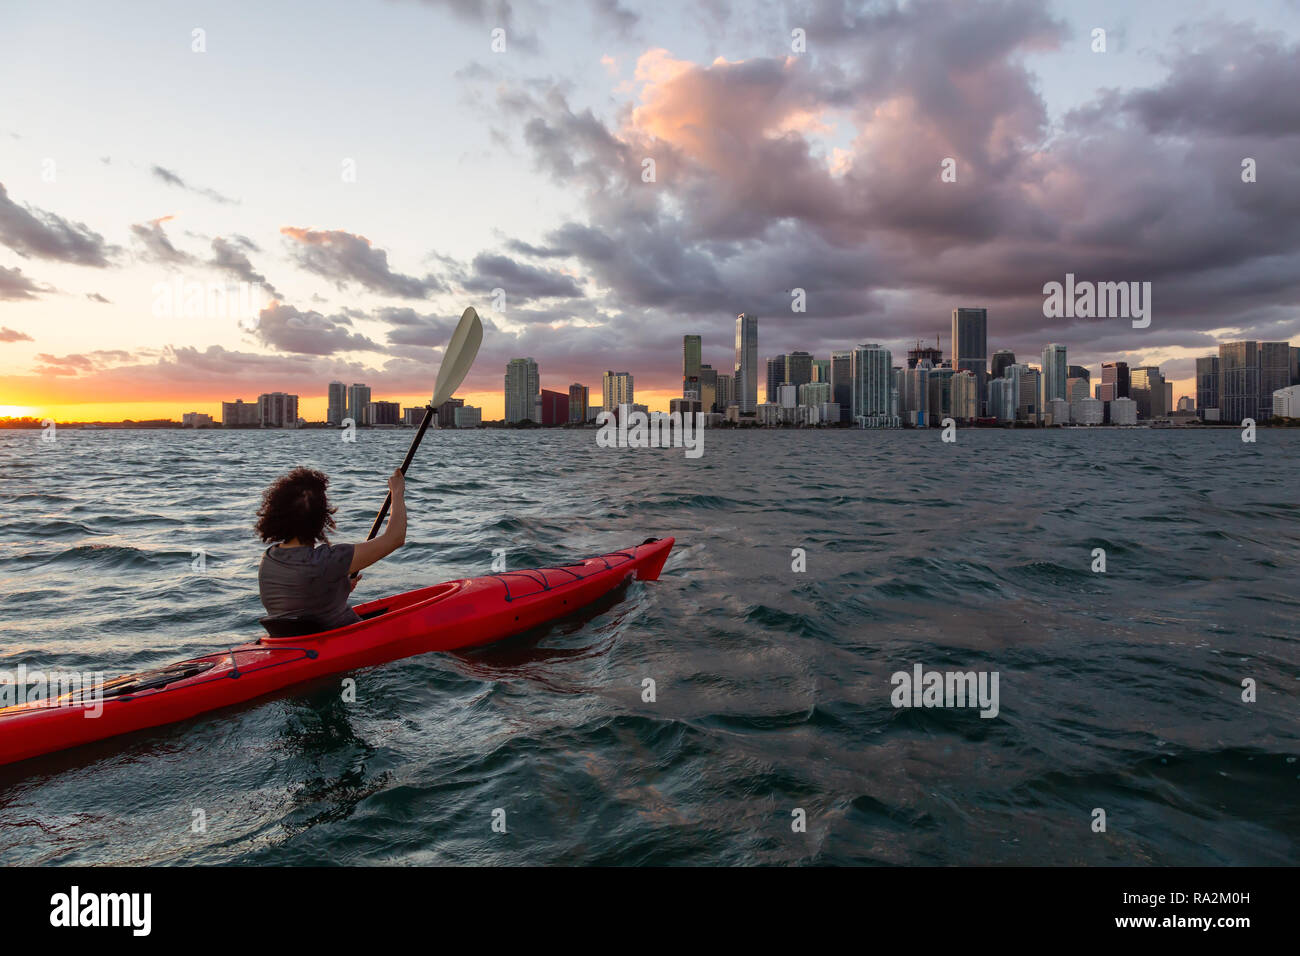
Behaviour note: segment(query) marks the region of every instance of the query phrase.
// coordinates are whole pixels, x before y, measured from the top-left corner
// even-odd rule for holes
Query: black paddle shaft
[[[400,467],[401,473],[405,475],[432,420],[435,410],[432,405],[426,405],[423,418],[416,434]],[[390,491],[382,507],[373,523],[366,540],[375,538],[389,512],[392,501],[392,496]]]

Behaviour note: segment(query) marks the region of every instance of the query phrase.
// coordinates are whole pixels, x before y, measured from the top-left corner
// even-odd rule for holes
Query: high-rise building
[[[1102,380],[1099,386],[1097,397],[1104,402],[1111,402],[1119,398],[1129,398],[1130,383],[1129,365],[1125,362],[1114,362],[1102,364]]]
[[[775,403],[777,391],[781,385],[786,383],[786,355],[783,354],[765,359],[765,382],[766,386],[765,399],[767,403]]]
[[[602,384],[603,408],[617,413],[620,405],[634,405],[634,392],[633,377],[631,373],[607,370],[604,374]]]
[[[683,335],[683,359],[682,374],[683,380],[693,377],[697,377],[701,366],[702,358],[702,338],[698,335]]]
[[[245,403],[242,399],[238,399],[233,402],[222,402],[222,426],[246,426],[259,424],[259,402],[253,402]]]
[[[569,395],[565,393],[546,389],[542,389],[540,393],[541,413],[539,423],[545,426],[554,426],[566,424],[569,420]]]
[[[292,428],[297,426],[299,396],[280,392],[260,394],[258,400],[258,421],[264,427],[283,427]]]
[[[831,351],[830,366],[830,381],[832,388],[832,401],[840,407],[841,422],[848,422],[852,414],[852,404],[853,386],[851,368],[852,350]]]
[[[1260,398],[1260,373],[1258,344],[1254,341],[1247,340],[1220,344],[1219,350],[1219,376],[1220,388],[1218,405],[1221,421],[1237,424],[1247,417],[1258,421]]]
[[[887,416],[891,415],[892,355],[890,351],[877,344],[860,345],[851,351],[850,372],[852,385],[851,404],[853,418]]]
[[[346,413],[345,417],[351,418],[355,425],[363,424],[365,408],[371,401],[371,389],[366,385],[357,383],[350,386],[347,391]]]
[[[758,386],[758,326],[756,317],[742,312],[736,320],[734,379],[735,402],[738,406],[740,414],[746,415],[753,414],[757,404]]]
[[[1085,396],[1071,403],[1071,418],[1074,423],[1086,425],[1101,425],[1104,421],[1104,403],[1097,399]]]
[[[724,413],[729,406],[736,404],[735,387],[735,379],[733,375],[718,373],[716,377],[716,393],[715,406],[717,411]]]
[[[1195,412],[1195,404],[1193,398],[1189,396],[1182,396],[1178,398],[1177,407],[1177,411],[1181,413],[1191,412]]]
[[[795,351],[784,355],[785,377],[783,384],[798,386],[810,383],[813,379],[813,358],[811,354],[803,351]]]
[[[327,412],[326,423],[332,425],[339,425],[346,416],[347,402],[347,388],[345,384],[339,381],[329,382],[327,397]]]
[[[1014,352],[1008,349],[1000,349],[992,355],[991,363],[990,378],[995,379],[1004,377],[1007,368],[1013,365],[1017,364]]]
[[[1089,383],[1086,378],[1068,377],[1066,384],[1067,400],[1072,403],[1086,397],[1089,397]]]
[[[455,409],[454,428],[473,428],[480,427],[482,422],[481,413],[481,408],[473,406],[463,406]]]
[[[812,382],[797,386],[797,404],[804,406],[818,406],[831,401],[831,387],[829,382]]]
[[[371,401],[363,411],[363,424],[374,426],[394,426],[399,423],[401,412],[400,403],[388,401]]]
[[[1219,357],[1215,355],[1196,358],[1196,410],[1199,417],[1206,421],[1217,421],[1219,417],[1218,407],[1220,390],[1219,374],[1220,376]]]
[[[1119,397],[1109,403],[1109,419],[1112,425],[1135,425],[1137,421],[1137,404],[1133,399],[1126,397]]]
[[[698,384],[697,395],[704,412],[709,413],[716,411],[717,393],[717,383],[718,373],[710,364],[701,364],[698,370]]]
[[[1292,384],[1300,384],[1300,347],[1292,346],[1290,349],[1290,358],[1291,380]]]
[[[830,359],[817,359],[813,358],[813,382],[830,383]]]
[[[589,387],[575,382],[569,388],[569,414],[568,421],[572,423],[582,423],[586,421],[589,405]]]
[[[1165,380],[1159,368],[1154,366],[1142,366],[1130,370],[1130,390],[1129,395],[1137,404],[1137,412],[1140,420],[1154,420],[1166,417],[1167,411],[1165,404]]]
[[[1300,418],[1300,385],[1295,385],[1276,390],[1271,397],[1271,413],[1274,417],[1291,418]]]
[[[455,428],[455,413],[456,409],[464,406],[464,400],[459,398],[452,398],[447,400],[444,404],[435,409],[436,415],[436,423],[439,428]]]
[[[531,358],[514,358],[508,363],[504,378],[504,414],[506,423],[510,424],[526,421],[535,421],[536,407],[539,397],[539,372],[537,363]]]
[[[1260,364],[1260,394],[1259,411],[1261,419],[1271,416],[1273,405],[1272,396],[1277,390],[1285,388],[1291,384],[1290,347],[1288,342],[1261,342],[1259,346]]]
[[[1046,410],[1048,402],[1053,399],[1068,400],[1067,390],[1068,364],[1066,360],[1066,346],[1056,343],[1045,345],[1042,351],[1042,392],[1040,408]]]
[[[975,374],[979,383],[981,408],[985,405],[988,373],[987,326],[987,310],[982,308],[959,308],[952,311],[952,367],[959,370],[969,370]]]
[[[943,418],[952,415],[952,381],[958,370],[948,367],[931,368],[927,381],[927,406],[932,415],[926,424],[939,425]],[[973,378],[975,374],[962,369]]]
[[[1069,365],[1067,371],[1067,378],[1079,378],[1086,382],[1090,382],[1090,373],[1087,367],[1076,365]]]
[[[950,386],[951,396],[951,404],[950,413],[955,420],[963,422],[972,420],[979,417],[978,382],[975,375],[968,370],[959,370],[953,375]]]
[[[925,345],[922,341],[917,340],[914,347],[907,352],[907,369],[914,369],[922,359],[930,361],[932,367],[940,367],[942,363],[942,352],[937,342],[933,347]]]
[[[1042,387],[1041,382],[1042,375],[1040,370],[1028,365],[1022,364],[1012,367],[1018,369],[1019,389],[1016,410],[1016,420],[1038,424],[1044,411],[1041,403]]]

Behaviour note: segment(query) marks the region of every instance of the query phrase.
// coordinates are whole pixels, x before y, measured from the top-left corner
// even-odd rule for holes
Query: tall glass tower
[[[736,319],[734,380],[735,400],[741,414],[753,414],[757,404],[758,382],[758,330],[757,317],[743,312]]]

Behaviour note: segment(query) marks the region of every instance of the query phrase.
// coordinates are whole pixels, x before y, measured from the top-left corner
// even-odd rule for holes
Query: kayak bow
[[[569,565],[509,572],[448,582],[362,604],[354,608],[363,620],[345,627],[308,636],[270,637],[214,654],[104,682],[101,702],[93,688],[0,709],[0,766],[126,733],[185,720],[216,709],[248,701],[301,682],[430,652],[456,650],[492,643],[562,618],[605,596],[631,578],[657,580],[675,539],[650,539],[640,545]]]

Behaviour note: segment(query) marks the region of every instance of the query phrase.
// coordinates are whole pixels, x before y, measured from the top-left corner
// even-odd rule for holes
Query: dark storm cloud
[[[362,351],[383,351],[381,347],[365,336],[350,331],[351,321],[346,316],[336,315],[327,317],[316,311],[304,312],[286,304],[275,303],[269,307],[261,310],[256,328],[256,337],[263,343],[280,351],[309,355],[328,356],[339,352]]]
[[[331,280],[340,287],[353,282],[375,292],[405,298],[426,298],[434,293],[446,291],[442,282],[432,275],[426,275],[423,279],[396,273],[389,267],[386,251],[376,248],[364,237],[339,230],[320,231],[294,227],[283,227],[280,232],[287,237],[290,251],[301,268]]]
[[[227,197],[211,189],[192,185],[187,183],[177,174],[172,171],[157,165],[151,166],[151,172],[156,178],[165,183],[223,204],[238,205],[238,200]]]
[[[22,256],[33,256],[67,263],[97,267],[107,267],[115,248],[105,243],[104,238],[82,223],[69,221],[55,214],[17,203],[10,199],[4,185],[0,183],[0,242]]]
[[[481,253],[474,258],[469,273],[460,277],[460,283],[467,291],[490,294],[497,288],[503,289],[508,299],[514,301],[562,297],[579,298],[583,296],[583,289],[572,276],[522,263],[501,254]]]

